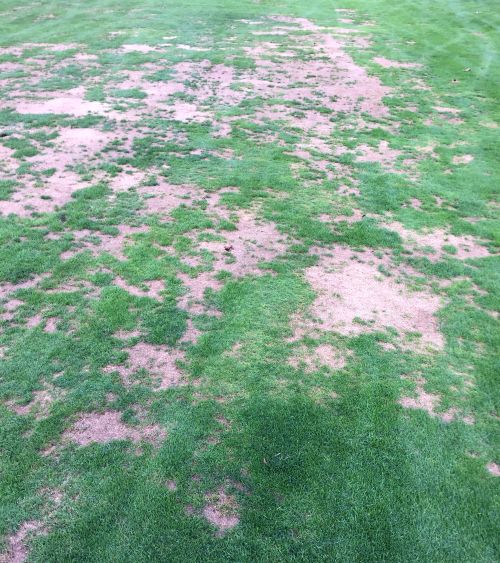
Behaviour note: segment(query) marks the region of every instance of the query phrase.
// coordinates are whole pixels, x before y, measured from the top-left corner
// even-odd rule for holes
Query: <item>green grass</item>
[[[100,561],[386,561],[498,561],[498,479],[485,470],[488,462],[500,463],[498,370],[500,296],[499,292],[498,149],[499,17],[493,0],[347,1],[338,6],[328,2],[222,0],[64,3],[58,0],[30,4],[4,0],[0,22],[0,46],[24,48],[21,55],[0,51],[0,62],[20,62],[25,70],[0,72],[0,155],[9,153],[18,167],[10,176],[0,166],[0,205],[31,185],[35,191],[56,173],[50,161],[37,173],[30,158],[40,159],[62,127],[123,132],[93,160],[83,156],[73,169],[85,185],[53,212],[0,216],[0,279],[3,303],[15,298],[23,303],[0,321],[0,553],[24,521],[40,520],[48,533],[27,538],[30,562]],[[356,63],[394,90],[383,99],[391,114],[386,119],[361,116],[373,126],[368,129],[354,126],[350,113],[331,114],[313,100],[296,101],[296,118],[313,109],[337,124],[329,143],[355,151],[362,143],[376,148],[382,140],[401,152],[394,172],[355,159],[352,153],[328,156],[312,150],[313,158],[349,171],[334,177],[290,154],[304,133],[277,121],[257,123],[251,118],[263,103],[293,103],[257,96],[228,107],[215,95],[208,102],[215,118],[232,117],[230,137],[215,137],[212,119],[186,123],[152,113],[134,121],[102,115],[26,114],[14,111],[3,79],[31,96],[83,87],[85,101],[144,108],[145,90],[116,86],[128,71],[144,71],[144,79],[156,85],[175,78],[174,65],[185,60],[229,65],[235,68],[234,93],[250,88],[237,74],[256,67],[251,53],[259,41],[275,41],[286,51],[293,42],[287,35],[252,35],[253,26],[243,23],[273,15],[307,18],[322,26],[352,27],[370,35],[370,47],[361,48],[347,38],[347,50]],[[439,353],[423,353],[409,334],[409,346],[389,347],[399,338],[393,329],[348,336],[335,332],[305,335],[299,343],[290,341],[294,317],[308,310],[316,295],[303,272],[318,262],[310,247],[334,248],[337,243],[391,257],[391,265],[379,267],[380,276],[393,279],[396,265],[411,269],[405,283],[440,296],[439,323],[446,345]],[[214,259],[201,242],[232,239],[241,212],[254,213],[290,238],[286,253],[259,264],[259,272],[240,277],[231,274],[232,257],[217,275],[221,287],[205,291],[203,314],[190,314],[180,305],[187,289],[182,280],[212,271]],[[168,435],[158,447],[118,440],[79,447],[61,437],[82,413],[116,410],[132,428],[158,423]],[[115,369],[127,361],[127,349],[139,341],[184,353],[182,385],[155,391],[148,368],[138,370],[126,386]],[[471,260],[459,259],[457,246],[445,242],[442,256],[411,253],[388,224],[394,220],[412,230],[439,229],[483,240],[491,255]],[[404,409],[397,401],[415,390],[415,383],[400,376],[424,377],[427,391],[441,395],[440,410],[454,408],[474,416],[474,425],[456,419],[448,424],[422,410]],[[221,536],[203,516],[208,494],[222,487],[238,501],[239,524]],[[145,195],[165,184],[194,185],[206,191],[206,198],[180,198],[172,212],[148,212]],[[347,360],[342,369],[292,367],[289,361],[301,345],[310,350],[321,344],[335,346]],[[123,261],[98,244],[63,261],[60,254],[78,249],[82,243],[120,235],[122,225],[144,228],[126,239]],[[45,413],[15,413],[49,387],[55,397]],[[145,173],[129,190],[113,191],[113,180],[131,171]],[[376,56],[423,65],[412,69],[382,68],[372,61]],[[175,44],[150,52],[122,52],[121,44]],[[435,106],[458,108],[463,123],[441,120]],[[351,216],[356,209],[363,215],[359,221],[326,224],[321,215]],[[32,58],[46,60],[48,72],[30,83]],[[163,281],[162,301],[145,295],[149,281]],[[208,197],[218,191],[228,216],[216,215]],[[71,59],[78,50],[97,55],[88,67]],[[116,285],[117,276],[145,293],[137,296]],[[196,105],[196,97],[177,92],[170,101]],[[195,344],[184,342],[190,323],[201,333]],[[37,43],[83,44],[56,52]],[[457,167],[452,157],[473,155],[471,163]],[[435,158],[422,156],[421,148],[434,143]],[[359,196],[341,195],[341,185],[359,190]],[[42,329],[51,318],[58,318],[55,332]],[[209,49],[202,52],[177,49],[178,44]],[[117,331],[135,331],[128,341],[117,337]],[[412,157],[417,176],[408,173],[406,159]],[[430,90],[418,90],[413,79],[423,80]],[[26,324],[37,315],[42,319],[38,327]],[[354,15],[335,11],[336,7],[356,10]],[[275,135],[274,140],[256,141],[259,135]],[[314,59],[306,49],[296,58]]]

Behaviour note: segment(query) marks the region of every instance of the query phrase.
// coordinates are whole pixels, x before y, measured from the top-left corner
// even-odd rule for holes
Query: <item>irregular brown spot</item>
[[[57,325],[58,319],[55,317],[52,317],[48,318],[44,328],[44,332],[51,333],[53,333],[57,331]]]
[[[182,383],[182,373],[176,364],[184,359],[184,352],[181,350],[171,349],[162,345],[154,345],[142,342],[140,342],[130,348],[124,349],[129,355],[128,359],[125,365],[111,365],[104,369],[108,372],[118,371],[125,385],[131,385],[131,378],[138,370],[143,369],[149,372],[157,381],[157,389],[162,390]]]
[[[460,114],[460,110],[456,108],[445,107],[441,106],[434,106],[434,110],[438,113],[441,120],[444,120],[452,124],[458,125],[463,123],[463,119],[456,117]],[[433,125],[432,119],[424,121],[424,124],[429,125]]]
[[[64,95],[57,94],[53,97],[46,97],[33,100],[19,100],[15,106],[15,110],[19,113],[24,114],[68,114],[77,117],[81,117],[91,113],[103,115],[106,114],[106,106],[101,102],[85,100],[85,91],[83,87],[79,87],[66,91]]]
[[[395,149],[391,149],[388,142],[382,140],[376,149],[365,144],[359,146],[357,149],[362,154],[355,159],[360,162],[376,162],[389,171],[396,172],[395,163],[398,157],[402,154],[401,151]]]
[[[44,389],[33,392],[33,398],[30,403],[23,405],[18,405],[11,401],[7,403],[7,406],[18,415],[25,415],[34,413],[37,420],[41,420],[49,415],[51,405],[54,401],[59,399],[64,396],[65,392],[61,389],[46,383]]]
[[[322,104],[334,111],[351,112],[355,110],[380,117],[388,113],[381,100],[390,90],[383,86],[378,78],[371,76],[363,69],[355,64],[353,60],[344,50],[343,40],[332,37],[326,30],[303,18],[289,18],[278,16],[271,18],[276,21],[293,24],[309,34],[297,37],[304,45],[304,38],[316,52],[316,57],[303,61],[299,59],[274,63],[266,59],[256,57],[257,70],[255,75],[249,74],[244,76],[242,80],[252,83],[257,94],[269,97],[280,97],[275,95],[278,90],[285,100],[301,101],[307,98],[313,99],[320,94]],[[267,44],[264,53],[279,57],[280,53],[273,44]],[[280,81],[274,80],[279,67]],[[249,54],[255,57],[256,50],[250,49]]]
[[[5,321],[9,321],[13,319],[15,315],[17,308],[23,305],[23,301],[13,298],[4,303],[2,306],[5,312],[0,315],[0,319]]]
[[[283,237],[271,222],[257,221],[252,213],[245,211],[238,211],[238,217],[237,230],[222,234],[223,241],[200,242],[200,247],[210,251],[214,257],[214,271],[226,270],[238,277],[250,274],[256,275],[262,272],[257,266],[261,262],[270,261],[287,249]],[[230,255],[234,262],[228,262],[228,255]]]
[[[156,425],[133,427],[126,424],[121,421],[121,413],[116,411],[108,411],[103,413],[88,413],[80,416],[70,429],[66,430],[63,434],[63,440],[74,442],[81,446],[85,446],[92,443],[105,443],[116,440],[129,440],[135,443],[145,441],[154,445],[158,445],[166,438],[166,432],[160,426]]]
[[[119,276],[116,276],[114,282],[114,284],[132,295],[139,297],[147,297],[158,300],[162,300],[161,299],[160,293],[165,289],[165,285],[163,280],[157,280],[147,281],[141,282],[149,289],[144,290],[128,283],[124,279]]]
[[[207,503],[203,510],[203,515],[208,522],[217,528],[219,536],[223,536],[228,531],[238,525],[239,521],[238,511],[239,507],[238,503],[234,495],[228,494],[222,486],[217,492],[205,495]]]
[[[310,311],[316,320],[311,323],[299,322],[295,329],[295,340],[312,329],[339,332],[340,334],[353,335],[368,331],[381,330],[391,327],[402,333],[420,333],[422,342],[427,346],[442,348],[444,341],[435,315],[441,303],[438,297],[424,292],[410,292],[403,283],[398,283],[391,277],[383,276],[379,271],[379,267],[390,267],[387,260],[376,256],[372,251],[355,252],[347,247],[335,246],[325,251],[318,248],[311,250],[319,256],[319,263],[305,270],[305,277],[317,294]]]
[[[494,462],[489,462],[486,467],[489,473],[494,476],[496,477],[500,476],[500,465]]]
[[[138,337],[141,335],[141,331],[137,329],[133,330],[125,331],[127,330],[120,330],[114,333],[114,337],[125,340]]]
[[[456,108],[445,107],[441,106],[434,106],[434,110],[440,113],[447,113],[451,114],[456,115],[460,113],[460,110]]]
[[[121,224],[116,226],[119,232],[116,236],[91,231],[87,229],[76,231],[72,233],[78,244],[78,247],[64,252],[60,255],[61,259],[66,260],[74,257],[77,253],[85,250],[89,250],[95,258],[102,252],[107,252],[122,262],[127,259],[124,250],[134,235],[148,231],[148,226],[135,227]]]
[[[48,498],[50,502],[56,505],[59,505],[62,501],[64,497],[64,493],[59,489],[53,488],[43,488],[38,492],[42,495]]]
[[[149,45],[143,44],[125,44],[121,46],[121,50],[126,53],[135,52],[143,53],[147,53],[155,51],[155,47]]]
[[[363,213],[358,209],[353,209],[351,215],[338,215],[334,216],[329,214],[321,214],[318,218],[321,222],[328,223],[338,223],[345,222],[351,224],[360,221],[363,217]]]
[[[229,272],[237,277],[248,275],[262,275],[262,270],[258,267],[261,262],[270,261],[286,250],[286,245],[283,237],[272,223],[257,221],[252,213],[245,211],[238,211],[237,231],[215,233],[221,240],[213,241],[202,241],[198,243],[198,247],[203,250],[208,250],[213,256],[213,271],[199,273],[196,278],[183,273],[178,275],[189,291],[179,300],[179,306],[197,315],[206,312],[202,304],[205,291],[209,288],[217,291],[222,287],[222,283],[216,279],[217,273],[223,270]]]
[[[179,342],[184,343],[188,342],[192,344],[196,343],[201,335],[201,331],[194,326],[192,319],[187,318],[187,328]]]
[[[144,197],[145,210],[147,214],[158,214],[165,218],[175,209],[182,204],[190,204],[197,197],[201,198],[203,194],[195,186],[187,185],[176,185],[166,182],[162,179],[158,179],[158,185],[152,186],[142,186],[138,188],[137,192]]]
[[[307,374],[314,371],[321,367],[326,367],[335,370],[339,370],[346,366],[346,360],[341,351],[328,344],[322,344],[311,350],[305,346],[301,346],[297,351],[295,355],[290,358],[289,362],[293,367],[298,368],[303,364],[305,365],[304,369]]]
[[[217,415],[215,418],[215,420],[227,430],[230,430],[231,428],[231,423],[227,418],[222,415]]]
[[[353,187],[345,185],[341,185],[338,189],[338,191],[339,195],[343,195],[350,196],[359,197],[361,193],[359,189],[357,187]]]
[[[229,351],[224,354],[230,357],[236,358],[240,357],[241,354],[242,344],[241,342],[236,342],[232,347],[230,351]]]
[[[443,258],[447,254],[442,250],[443,246],[448,245],[455,247],[457,252],[451,256],[458,259],[479,258],[490,256],[489,250],[473,237],[469,235],[453,235],[448,233],[443,229],[439,229],[427,232],[418,232],[406,228],[400,223],[394,222],[383,225],[390,229],[395,231],[403,238],[406,248],[416,255],[425,255],[429,260],[434,262]],[[433,250],[433,254],[424,253],[425,246]]]
[[[44,533],[43,523],[40,521],[31,520],[23,523],[19,528],[17,532],[9,537],[7,541],[7,551],[0,555],[0,561],[4,561],[6,563],[22,563],[28,558],[28,549],[27,544],[30,537],[36,534],[40,534]]]
[[[401,62],[390,60],[384,57],[375,57],[373,60],[375,63],[385,68],[401,68],[405,69],[414,68],[420,68],[422,65],[418,63],[405,62]]]
[[[439,395],[426,392],[424,388],[425,380],[421,378],[416,379],[415,397],[403,397],[399,400],[399,404],[405,408],[412,409],[424,410],[432,417],[440,418],[443,422],[448,423],[457,418],[458,409],[453,407],[444,412],[437,413],[435,411],[439,406],[441,399]],[[466,421],[462,419],[466,424],[471,424],[470,420]]]
[[[43,318],[42,314],[39,313],[31,317],[27,320],[26,325],[29,328],[33,328],[39,325],[41,322]]]
[[[469,154],[464,154],[466,155],[455,155],[452,160],[453,164],[457,165],[464,164],[468,164],[474,160],[473,156]]]
[[[113,192],[123,192],[128,190],[133,187],[139,186],[145,177],[145,173],[134,171],[130,173],[123,173],[119,174],[110,180],[110,186]]]

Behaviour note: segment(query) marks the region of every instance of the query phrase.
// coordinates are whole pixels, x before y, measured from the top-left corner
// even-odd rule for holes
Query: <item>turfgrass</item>
[[[0,339],[0,532],[8,562],[16,547],[33,561],[498,561],[498,478],[486,466],[499,463],[498,322],[499,301],[498,142],[498,17],[495,2],[473,0],[330,2],[145,1],[25,4],[4,0],[0,22],[0,61],[23,67],[0,72],[0,157],[14,160],[0,174],[0,205],[31,189],[33,209],[0,217],[0,288],[3,305]],[[324,28],[345,28],[343,50],[393,91],[382,99],[388,116],[331,110],[314,98],[287,101],[285,89],[275,97],[257,93],[231,105],[215,90],[204,101],[214,114],[189,120],[148,110],[149,85],[169,84],[179,63],[231,66],[242,74],[258,69],[254,56],[260,41],[278,44],[271,61],[278,61],[308,30],[275,35],[273,15],[305,18]],[[309,314],[317,294],[304,275],[323,253],[344,248],[374,253],[381,279],[441,298],[436,316],[445,345],[424,349],[419,335],[355,319],[353,331],[325,330]],[[117,135],[90,159],[82,152],[60,181],[79,183],[63,204],[43,187],[61,172],[44,160],[64,129],[93,129]],[[114,440],[81,446],[65,434],[82,413],[120,412],[123,422],[140,432],[148,425],[159,425],[167,434],[161,443]],[[110,105],[111,113],[72,114],[71,104],[47,113],[16,112],[10,105],[12,91],[62,97],[81,86],[85,102]],[[175,367],[182,376],[181,384],[158,389],[156,366],[140,367],[126,382],[119,372],[139,341],[182,357]],[[259,252],[241,274],[237,230],[247,212],[264,224],[274,223],[287,250]],[[311,111],[335,126],[327,135],[328,147],[348,150],[325,155],[321,146],[312,147],[307,158],[292,152],[315,136],[298,125]],[[298,354],[314,354],[319,345],[331,346],[343,359],[342,368],[289,361]],[[431,409],[405,409],[398,401],[417,392],[419,381],[441,401]],[[383,141],[400,153],[391,164],[358,161],[362,144],[377,152]],[[403,228],[418,233],[443,230],[447,235],[436,248],[406,241]],[[163,107],[175,112],[200,103],[193,94],[173,92]],[[207,519],[207,506],[218,504],[219,517],[238,516],[238,525],[218,529]],[[282,119],[254,117],[263,106],[294,111]],[[422,66],[387,69],[373,62],[376,56]],[[208,279],[200,304],[188,304],[197,279]],[[483,246],[469,258],[460,255],[463,236]],[[141,85],[119,87],[130,71],[146,71]],[[225,95],[249,92],[252,85],[235,77]],[[206,81],[202,65],[183,82],[186,89]],[[314,45],[306,44],[293,60],[315,62]],[[24,522],[38,522],[38,532],[14,540]],[[48,76],[31,81],[39,59],[48,61]],[[159,46],[154,50],[123,52],[122,44]],[[230,118],[231,134],[219,137],[218,126]],[[170,198],[167,211],[156,200],[163,189]],[[89,64],[73,59],[78,52],[97,57]],[[147,294],[158,279],[162,284],[159,295]],[[297,334],[297,317],[306,324],[305,334]],[[356,43],[357,35],[370,39],[368,47]],[[129,174],[130,188],[115,188]],[[236,245],[219,257],[216,247]],[[44,43],[67,45],[56,52]]]

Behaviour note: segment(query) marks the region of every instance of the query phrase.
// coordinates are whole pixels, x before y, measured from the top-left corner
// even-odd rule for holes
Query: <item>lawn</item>
[[[499,413],[499,152],[500,14],[494,0],[346,0],[342,2],[283,0],[89,0],[0,1],[0,562],[19,563],[189,561],[498,562],[500,464]]]

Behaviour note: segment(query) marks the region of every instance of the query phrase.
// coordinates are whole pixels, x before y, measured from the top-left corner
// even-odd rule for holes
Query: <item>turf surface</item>
[[[0,353],[0,531],[5,561],[439,561],[498,561],[499,396],[498,391],[498,142],[499,22],[495,2],[464,0],[304,2],[288,1],[107,1],[22,3],[2,0],[0,24]]]

